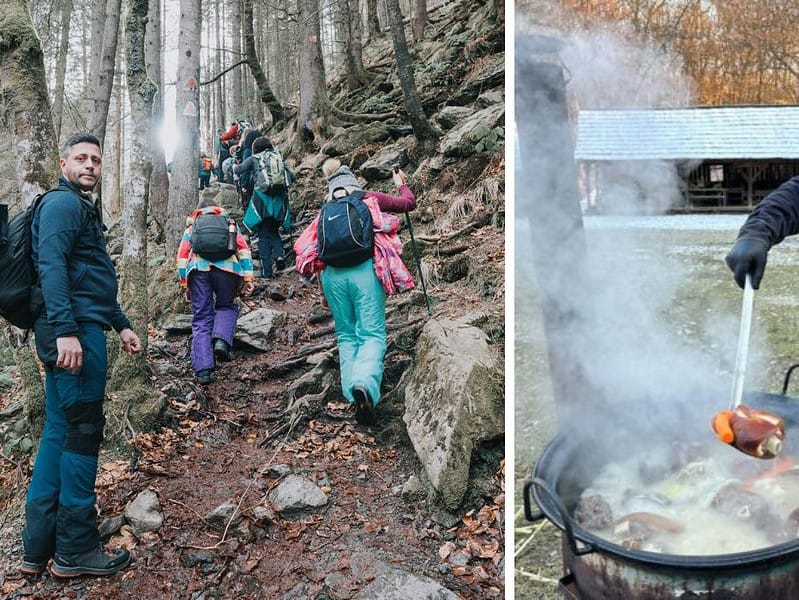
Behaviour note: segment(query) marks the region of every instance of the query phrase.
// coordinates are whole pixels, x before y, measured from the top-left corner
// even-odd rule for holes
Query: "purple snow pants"
[[[237,274],[211,267],[210,272],[192,270],[188,277],[188,285],[193,316],[192,321],[192,336],[191,353],[192,367],[195,372],[214,367],[212,339],[219,338],[232,345],[239,309],[235,300],[240,278]]]

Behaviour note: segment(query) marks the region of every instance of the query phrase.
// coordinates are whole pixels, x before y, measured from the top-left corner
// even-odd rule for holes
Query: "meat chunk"
[[[581,496],[574,513],[574,517],[578,523],[590,530],[598,530],[610,528],[613,524],[613,515],[612,510],[608,502],[601,495]]]

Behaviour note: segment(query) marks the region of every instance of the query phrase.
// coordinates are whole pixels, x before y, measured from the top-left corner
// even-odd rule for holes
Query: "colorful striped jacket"
[[[177,266],[180,283],[185,289],[187,285],[187,279],[190,272],[195,269],[199,271],[210,271],[212,267],[234,273],[242,277],[246,281],[253,280],[253,266],[251,252],[246,240],[237,226],[237,252],[226,259],[218,261],[210,261],[195,254],[192,250],[191,237],[193,224],[196,217],[201,214],[219,214],[228,217],[227,211],[218,206],[212,206],[199,209],[187,217],[187,226],[182,237],[177,256]]]

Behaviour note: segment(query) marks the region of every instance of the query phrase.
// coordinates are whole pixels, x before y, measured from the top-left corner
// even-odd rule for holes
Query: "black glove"
[[[746,274],[751,274],[752,288],[758,289],[764,273],[769,247],[768,243],[760,239],[743,237],[738,239],[725,259],[727,265],[733,272],[736,283],[743,289],[745,285]]]

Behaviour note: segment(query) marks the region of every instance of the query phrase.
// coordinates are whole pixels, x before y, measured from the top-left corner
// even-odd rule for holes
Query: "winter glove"
[[[733,272],[736,283],[743,289],[745,285],[746,274],[751,274],[752,288],[758,289],[764,273],[769,247],[768,243],[760,239],[743,237],[738,239],[725,259],[727,265]]]

